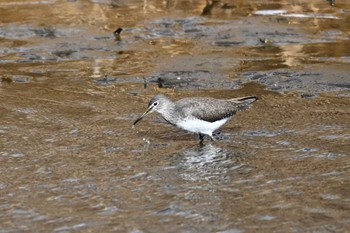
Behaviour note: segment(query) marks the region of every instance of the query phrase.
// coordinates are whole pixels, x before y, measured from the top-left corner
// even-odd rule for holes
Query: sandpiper
[[[164,119],[170,124],[182,129],[199,134],[200,143],[202,143],[204,139],[204,135],[208,135],[213,141],[215,139],[212,134],[215,130],[219,128],[235,115],[237,112],[245,110],[249,108],[250,104],[257,100],[257,97],[251,96],[228,99],[218,99],[207,97],[199,97],[185,98],[174,102],[166,96],[162,94],[158,94],[151,99],[148,105],[148,109],[132,124],[134,126],[147,115],[155,111],[161,114]]]

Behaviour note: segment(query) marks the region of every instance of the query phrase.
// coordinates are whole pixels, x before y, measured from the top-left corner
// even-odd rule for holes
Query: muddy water
[[[350,230],[350,127],[350,65],[350,44],[349,40],[350,4],[346,1],[313,1],[240,1],[54,1],[11,0],[0,3],[0,232],[276,232],[346,232]],[[156,115],[148,117],[135,129],[130,128],[134,119],[145,110],[148,101],[155,93],[167,93],[173,100],[191,96],[208,96],[224,98],[255,94],[259,99],[250,110],[239,114],[222,128],[217,140],[199,147],[196,136],[167,125]],[[122,26],[121,41],[115,41],[112,31]]]

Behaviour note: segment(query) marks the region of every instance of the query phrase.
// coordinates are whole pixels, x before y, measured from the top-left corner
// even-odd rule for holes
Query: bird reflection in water
[[[197,146],[194,148],[185,150],[180,154],[175,162],[180,171],[180,175],[182,179],[194,181],[207,180],[224,181],[229,178],[229,174],[230,172],[244,167],[240,153],[236,152],[231,148],[224,149],[213,145],[212,143],[207,145]]]

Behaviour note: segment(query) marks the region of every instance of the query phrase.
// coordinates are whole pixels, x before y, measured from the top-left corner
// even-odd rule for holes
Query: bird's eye
[[[159,104],[156,102],[152,104],[154,105],[152,106],[157,106]]]

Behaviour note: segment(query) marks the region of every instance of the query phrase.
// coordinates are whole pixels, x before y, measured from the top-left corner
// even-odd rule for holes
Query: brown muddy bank
[[[349,19],[350,5],[344,1],[318,1],[314,2],[304,1],[174,1],[72,1],[54,0],[50,1],[11,0],[0,2],[0,203],[0,232],[282,232],[348,232],[350,223],[349,172],[350,132]],[[133,130],[130,125],[145,109],[150,98],[157,93],[164,93],[174,100],[190,96],[207,96],[222,98],[255,95],[260,98],[249,111],[241,112],[221,129],[220,140],[199,146],[196,136],[166,125],[159,116],[149,116]],[[121,41],[116,41],[112,31],[122,26]]]

